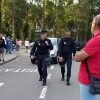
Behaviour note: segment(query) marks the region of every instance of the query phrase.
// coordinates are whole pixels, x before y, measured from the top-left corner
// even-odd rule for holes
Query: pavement
[[[13,53],[11,54],[5,54],[5,58],[4,56],[5,61],[3,62],[4,61],[0,61],[0,65],[2,65],[11,61],[15,60],[18,56],[18,54],[17,53]]]
[[[31,62],[29,56],[26,54],[21,54],[20,52],[20,56],[15,60],[6,64],[0,66],[0,100],[80,100],[80,96],[79,98],[80,93],[79,86],[79,81],[78,83],[77,78],[79,67],[79,63],[73,61],[72,68],[72,74],[71,81],[71,85],[69,86],[66,85],[66,81],[61,81],[61,77],[60,68],[58,64],[52,65],[48,68],[47,86],[42,86],[42,82],[39,82],[39,76],[37,66],[36,64],[31,64]],[[97,96],[97,100],[100,100],[100,96]]]

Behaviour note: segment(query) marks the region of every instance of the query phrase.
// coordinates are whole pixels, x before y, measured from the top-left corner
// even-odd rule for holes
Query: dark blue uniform
[[[59,52],[58,50],[59,56],[60,56],[64,58],[67,63],[67,78],[69,79],[71,77],[71,73],[72,59],[72,52],[74,56],[76,52],[75,43],[75,42],[70,36],[69,38],[65,37],[61,39],[59,46]],[[61,68],[62,77],[64,78],[65,68],[64,66],[62,67]]]
[[[49,57],[50,51],[51,50],[53,49],[53,44],[52,46],[51,40],[50,40],[46,38],[43,40],[40,38],[36,40],[33,47],[31,51],[31,55],[34,55],[35,54],[37,58],[38,71],[39,71],[40,78],[46,79],[47,77],[47,67],[45,63],[45,59]],[[46,45],[45,41],[46,42],[47,41],[49,45]]]

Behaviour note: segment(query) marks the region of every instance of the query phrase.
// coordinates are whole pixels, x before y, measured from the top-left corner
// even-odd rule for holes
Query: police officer
[[[67,76],[66,83],[68,85],[70,85],[71,69],[72,63],[72,52],[74,57],[75,53],[76,53],[75,42],[71,37],[70,38],[71,32],[69,29],[66,29],[65,32],[66,37],[62,38],[60,42],[59,47],[58,53],[59,53],[58,61],[60,65],[61,68],[62,78],[61,80],[64,81],[65,75],[65,64],[67,61],[67,75],[66,78]]]
[[[43,79],[43,84],[41,85],[45,86],[46,85],[47,71],[47,65],[50,59],[51,60],[50,58],[49,60],[49,51],[53,49],[53,44],[52,46],[51,39],[50,41],[47,37],[46,39],[47,33],[48,32],[44,29],[42,29],[41,33],[40,38],[38,38],[35,42],[33,47],[31,51],[31,56],[32,54],[31,58],[32,58],[34,57],[32,56],[36,54],[38,69],[38,71],[40,76],[39,81],[42,81]]]

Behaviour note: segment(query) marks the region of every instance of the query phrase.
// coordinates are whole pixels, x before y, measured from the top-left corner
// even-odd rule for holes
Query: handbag
[[[100,94],[100,78],[96,78],[96,77],[90,74],[90,71],[88,66],[87,59],[85,61],[86,72],[87,71],[90,82],[90,93],[93,94]]]

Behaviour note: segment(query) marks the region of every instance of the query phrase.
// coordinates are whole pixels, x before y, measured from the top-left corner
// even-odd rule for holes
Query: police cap
[[[42,29],[41,32],[41,34],[46,34],[47,32],[47,30],[46,29]]]

